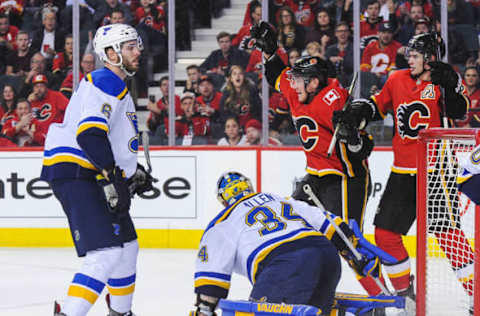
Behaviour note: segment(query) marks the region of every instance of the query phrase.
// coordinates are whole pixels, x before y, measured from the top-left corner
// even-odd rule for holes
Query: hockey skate
[[[399,316],[415,316],[416,314],[416,296],[414,290],[414,276],[410,276],[410,284],[408,288],[406,290],[398,292],[397,295],[405,297],[405,309],[396,315]]]
[[[59,304],[55,301],[54,304],[54,314],[52,315],[57,316],[65,316],[67,315],[61,312],[61,308]]]
[[[113,310],[110,305],[110,296],[108,293],[105,298],[106,298],[106,302],[109,310],[109,312],[107,316],[137,316],[130,311],[125,313],[120,313]]]

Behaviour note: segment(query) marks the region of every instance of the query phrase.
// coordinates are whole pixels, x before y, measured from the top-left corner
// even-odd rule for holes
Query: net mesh
[[[469,315],[469,310],[473,300],[473,250],[475,205],[468,198],[457,190],[456,177],[459,171],[459,164],[475,146],[475,140],[432,140],[427,142],[427,198],[426,202],[427,216],[427,225],[426,230],[427,238],[426,279],[426,315]]]

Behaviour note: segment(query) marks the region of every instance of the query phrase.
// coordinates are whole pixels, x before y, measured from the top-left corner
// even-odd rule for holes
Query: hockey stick
[[[348,94],[347,99],[343,108],[342,111],[345,111],[351,102],[353,98],[352,94],[355,88],[358,77],[358,71],[356,71],[352,80],[352,81],[348,90]],[[340,124],[337,124],[334,131],[333,135],[327,151],[327,157],[329,157],[332,155],[333,149],[336,143],[337,139],[337,135],[339,130]]]
[[[142,131],[142,143],[144,151],[145,159],[146,159],[147,167],[146,171],[147,173],[151,174],[152,170],[151,162],[150,158],[149,143],[149,137],[148,132],[144,131],[143,133]]]
[[[327,213],[324,213],[327,218],[338,234],[353,254],[357,260],[361,261],[362,256],[354,246],[350,240]],[[305,184],[303,187],[304,191],[314,203],[316,206],[325,210],[325,209],[320,201],[313,191],[309,184]],[[378,277],[372,277],[384,294],[389,295],[393,295],[384,285],[379,279]]]

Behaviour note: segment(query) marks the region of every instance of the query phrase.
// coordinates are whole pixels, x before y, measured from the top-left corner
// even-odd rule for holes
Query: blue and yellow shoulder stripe
[[[103,92],[120,100],[121,100],[128,94],[128,89],[124,81],[110,70],[107,68],[101,68],[103,69],[96,70],[86,75],[85,80],[91,82],[92,84]]]
[[[86,130],[90,128],[97,128],[104,131],[108,134],[109,130],[108,124],[106,120],[106,119],[99,117],[93,116],[91,116],[84,119],[78,123],[78,126],[76,134],[77,136]]]

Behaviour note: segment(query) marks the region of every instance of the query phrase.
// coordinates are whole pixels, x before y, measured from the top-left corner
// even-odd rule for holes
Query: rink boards
[[[155,147],[151,148],[151,158],[153,170],[153,176],[159,179],[154,193],[133,199],[131,212],[139,234],[140,246],[151,248],[196,248],[204,228],[208,223],[222,208],[216,198],[216,181],[223,172],[230,170],[237,170],[250,177],[256,188],[266,192],[272,192],[287,196],[291,194],[294,180],[305,175],[305,159],[303,151],[299,148],[273,148],[249,147],[225,148],[202,146],[204,147]],[[53,196],[48,184],[39,179],[42,161],[42,151],[23,150],[19,151],[2,150],[0,154],[1,165],[0,174],[0,246],[25,247],[63,247],[72,245],[67,224],[59,203]],[[364,227],[367,236],[373,233],[373,218],[388,177],[393,158],[391,148],[376,148],[369,159],[372,178],[372,194],[367,205]],[[410,250],[414,251],[414,229],[407,237]],[[139,162],[144,163],[143,151],[139,150]]]

